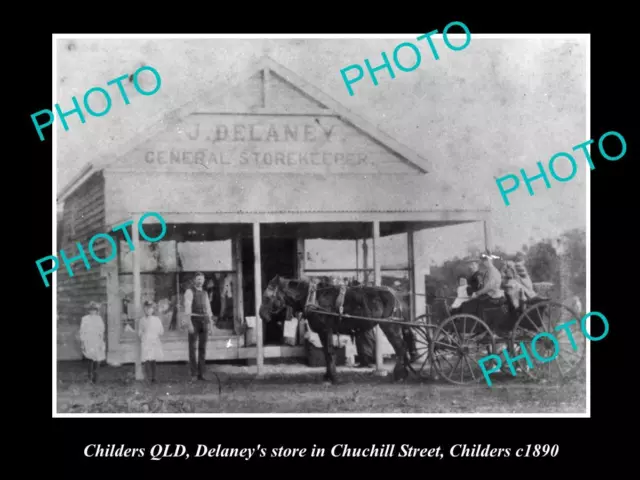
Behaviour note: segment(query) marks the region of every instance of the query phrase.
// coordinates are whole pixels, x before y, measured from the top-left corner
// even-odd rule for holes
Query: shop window
[[[232,243],[229,239],[222,241],[200,242],[190,242],[178,243],[177,253],[178,252],[181,270],[186,272],[207,271],[213,272],[220,271],[233,271]]]
[[[177,273],[141,273],[140,277],[141,283],[142,304],[148,300],[156,302],[156,315],[161,319],[166,335],[178,328],[177,307],[178,298],[176,294],[177,288]],[[133,274],[121,274],[119,279],[120,283],[119,295],[122,303],[121,314],[122,335],[135,336],[135,316],[133,290]]]
[[[178,272],[178,262],[175,241],[157,242],[152,243],[141,240],[137,248],[140,259],[140,273],[151,273]],[[133,252],[130,250],[126,241],[121,241],[119,246],[120,258],[120,262],[119,269],[120,273],[133,273]]]
[[[192,286],[195,273],[199,271],[205,274],[205,283],[204,288],[207,292],[214,317],[214,334],[227,334],[234,329],[234,322],[236,315],[236,274],[232,267],[231,241],[199,242],[178,242],[172,241],[152,243],[141,241],[139,245],[142,303],[148,299],[157,303],[156,314],[162,321],[166,335],[183,335],[179,326],[181,316],[184,311],[184,292]],[[133,301],[133,255],[126,242],[122,241],[120,245],[119,265],[120,269],[120,298],[122,302],[122,334],[126,336],[134,335],[135,316]]]
[[[235,298],[237,294],[237,279],[233,260],[231,239],[222,241],[200,242],[186,242],[177,244],[178,260],[181,268],[180,275],[180,312],[184,311],[184,292],[192,286],[195,273],[199,271],[205,275],[205,281],[204,288],[208,293],[212,312],[214,316],[214,336],[218,333],[227,333],[234,328],[234,322],[237,315]]]

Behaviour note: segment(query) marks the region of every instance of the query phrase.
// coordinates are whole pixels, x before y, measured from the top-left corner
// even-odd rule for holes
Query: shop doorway
[[[261,237],[261,246],[262,288],[264,290],[268,282],[277,275],[290,278],[295,278],[297,257],[296,252],[296,238],[288,238]],[[242,244],[243,293],[244,307],[245,316],[256,316],[254,292],[254,264],[253,241],[251,238],[244,238]]]

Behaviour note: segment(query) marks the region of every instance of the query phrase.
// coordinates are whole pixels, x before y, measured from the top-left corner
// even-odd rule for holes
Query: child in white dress
[[[156,381],[156,361],[163,358],[163,353],[161,337],[164,333],[164,328],[160,319],[154,315],[155,305],[152,301],[145,301],[144,306],[145,316],[141,318],[139,322],[138,333],[141,340],[141,360],[145,365],[147,376],[154,384]]]
[[[450,308],[455,309],[459,308],[463,303],[469,299],[467,288],[467,281],[465,277],[459,277],[459,285],[457,289],[457,297],[454,301]]]
[[[97,372],[100,362],[104,361],[106,357],[106,352],[104,336],[105,330],[105,325],[103,320],[99,314],[100,304],[92,300],[87,306],[88,314],[82,317],[79,334],[82,352],[89,362],[88,377],[92,383],[97,383]]]

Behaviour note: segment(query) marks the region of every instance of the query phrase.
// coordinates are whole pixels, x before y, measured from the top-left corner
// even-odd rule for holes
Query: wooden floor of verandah
[[[232,360],[237,359],[241,360],[257,358],[257,346],[245,347],[239,347],[235,346],[220,348],[211,348],[208,344],[207,355],[207,360]],[[263,358],[302,358],[306,356],[305,348],[302,346],[276,345],[267,345],[263,347]],[[135,361],[135,349],[125,345],[125,349],[112,350],[107,353],[107,361],[113,360],[117,363],[127,363]],[[172,348],[165,348],[164,357],[164,361],[182,361],[188,359],[188,349],[186,344],[171,345]],[[70,348],[58,345],[56,354],[57,360],[63,361],[68,360],[79,360],[83,358],[81,352],[76,348]]]

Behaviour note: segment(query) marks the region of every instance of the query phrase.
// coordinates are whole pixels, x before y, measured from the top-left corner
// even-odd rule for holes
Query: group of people
[[[213,326],[213,315],[208,294],[204,289],[205,277],[203,273],[197,272],[194,278],[193,285],[184,292],[184,305],[185,311],[181,321],[181,326],[188,331],[189,364],[192,377],[202,381],[206,380],[205,376],[206,362],[206,345],[209,331]],[[83,354],[89,363],[88,377],[92,383],[97,382],[99,364],[106,359],[105,325],[100,313],[101,304],[92,300],[87,306],[88,314],[82,317],[79,333],[79,337]],[[161,337],[164,333],[164,327],[160,318],[155,315],[156,304],[151,301],[145,301],[143,306],[144,314],[140,319],[138,323],[137,333],[140,339],[141,351],[141,361],[143,362],[147,377],[152,383],[156,383],[156,362],[164,357]]]
[[[484,308],[503,304],[505,291],[516,304],[537,296],[522,259],[506,262],[501,273],[492,263],[497,257],[485,252],[478,258],[468,259],[470,277],[460,277],[457,297],[451,307],[452,313],[467,313],[482,317],[481,311]],[[210,296],[204,288],[205,278],[203,273],[199,272],[194,275],[193,284],[184,293],[184,313],[180,322],[182,328],[188,330],[188,349],[190,370],[192,378],[204,381],[206,365],[206,345],[209,333],[213,326],[213,315]],[[141,359],[144,363],[147,376],[151,382],[156,382],[156,361],[163,359],[163,352],[161,336],[165,333],[162,321],[155,314],[156,304],[151,301],[144,301],[144,314],[138,323],[137,333],[141,343]],[[82,318],[79,335],[83,354],[89,361],[89,380],[96,383],[99,364],[106,359],[105,332],[105,324],[99,313],[100,303],[90,302],[87,315]],[[356,336],[356,346],[360,367],[369,367],[375,360],[375,333],[373,329]],[[351,282],[351,287],[358,282]]]
[[[101,304],[92,300],[87,306],[88,314],[82,317],[79,333],[82,352],[88,363],[88,379],[93,383],[97,383],[99,366],[106,358],[105,325],[100,313]],[[138,323],[138,332],[141,342],[141,358],[148,376],[152,383],[156,383],[156,361],[161,359],[163,355],[161,336],[164,332],[163,324],[159,317],[155,316],[155,303],[147,300],[144,304],[144,314]]]
[[[469,258],[467,262],[470,273],[468,278],[463,276],[459,278],[459,284],[456,298],[451,306],[451,313],[466,313],[482,317],[481,312],[483,308],[497,306],[504,304],[505,292],[516,307],[523,302],[537,297],[533,284],[524,264],[524,259],[519,257],[514,261],[506,261],[501,271],[493,264],[493,260],[499,258],[489,253],[482,253],[479,258]]]

